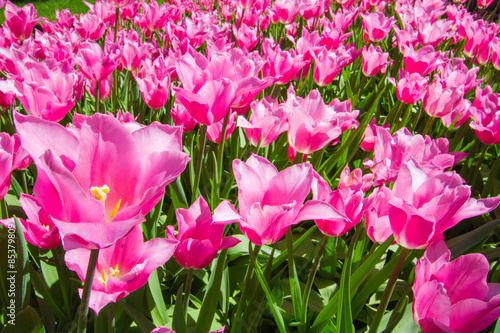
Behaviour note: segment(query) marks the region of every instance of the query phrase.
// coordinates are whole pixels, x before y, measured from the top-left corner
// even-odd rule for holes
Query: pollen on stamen
[[[107,197],[108,192],[109,194],[110,188],[106,185],[101,186],[103,187],[95,186],[90,188],[91,193],[93,194],[95,199],[101,201],[103,204]]]
[[[113,208],[113,209],[110,214],[109,219],[111,220],[117,213],[120,207],[121,201],[121,199],[118,200],[118,201]]]

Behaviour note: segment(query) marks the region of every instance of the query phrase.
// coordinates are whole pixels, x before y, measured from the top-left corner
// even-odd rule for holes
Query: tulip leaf
[[[17,249],[16,272],[16,286],[21,286],[18,293],[16,289],[16,305],[23,309],[27,307],[29,303],[31,295],[30,277],[29,270],[29,265],[28,263],[29,255],[23,230],[21,225],[18,219],[14,215],[14,219],[16,227],[16,243]]]
[[[350,242],[348,251],[344,266],[342,270],[339,293],[340,292],[341,294],[338,301],[337,328],[339,333],[354,333],[354,327],[352,323],[353,322],[351,305],[351,293],[350,286],[352,262],[353,258],[355,244],[358,242],[359,235],[362,229],[362,226],[358,226],[354,235]]]
[[[123,299],[118,301],[120,306],[124,309],[124,310],[134,321],[141,329],[144,332],[150,332],[155,328],[154,324],[149,321],[145,316],[131,306],[129,305]]]
[[[464,253],[488,237],[489,234],[500,225],[500,218],[489,222],[469,232],[456,237],[446,242],[446,246],[447,245],[452,254],[452,259],[456,258]]]
[[[205,333],[210,330],[215,313],[217,309],[217,304],[219,300],[222,277],[225,265],[225,261],[227,253],[227,249],[223,249],[220,253],[213,266],[215,269],[211,274],[209,282],[207,286],[207,291],[203,299],[203,303],[199,313],[198,320],[195,327],[195,333]]]
[[[176,297],[175,305],[174,307],[172,327],[175,332],[178,333],[187,333],[187,326],[186,322],[185,311],[188,311],[188,309],[184,309],[183,302],[183,285],[181,285],[181,286],[178,290]]]
[[[7,324],[1,333],[20,333],[18,332],[27,333],[43,333],[46,331],[37,312],[29,305],[17,314],[14,320],[10,322],[16,325]]]
[[[167,309],[164,301],[163,294],[161,288],[157,270],[155,270],[150,276],[148,281],[148,285],[150,293],[148,293],[148,304],[151,297],[153,302],[151,312],[152,317],[154,322],[156,326],[164,326],[168,323],[169,319],[167,313]]]

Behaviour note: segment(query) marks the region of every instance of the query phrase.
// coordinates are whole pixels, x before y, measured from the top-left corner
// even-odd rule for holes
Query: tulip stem
[[[201,172],[201,166],[204,153],[206,139],[207,125],[203,124],[202,124],[200,129],[199,146],[197,160],[196,159],[195,177],[192,190],[192,196],[191,201],[192,203],[196,200],[198,192],[198,188],[200,180]]]
[[[95,113],[99,113],[99,91],[100,81],[96,81],[95,98]]]
[[[66,312],[68,316],[68,318],[71,318],[71,304],[68,295],[68,290],[70,290],[68,287],[66,277],[63,271],[63,266],[61,265],[61,261],[58,254],[57,249],[52,249],[52,253],[54,261],[58,275],[59,283],[60,281],[61,292],[63,296],[64,305],[66,309]]]
[[[302,301],[299,281],[296,280],[295,273],[294,259],[293,250],[293,239],[291,227],[289,227],[286,233],[286,237],[288,253],[288,269],[290,288],[292,299],[292,301],[295,317],[297,321],[301,315]]]
[[[187,320],[187,318],[189,302],[190,295],[194,269],[193,268],[189,268],[186,276],[186,280],[184,296],[184,308],[185,320]]]
[[[115,303],[112,302],[108,304],[108,333],[116,332],[115,331]]]
[[[227,127],[230,115],[229,111],[224,118],[221,133],[219,144],[218,157],[218,175],[216,175],[216,180],[215,184],[216,188],[215,187],[216,193],[216,201],[214,204],[214,206],[219,204],[220,200],[220,185],[222,184],[223,162],[224,148],[227,129]]]
[[[84,286],[81,301],[78,317],[78,326],[77,333],[85,333],[87,328],[87,320],[89,305],[90,297],[93,283],[94,275],[97,264],[99,253],[99,249],[92,249],[90,253],[89,261],[85,278]]]
[[[395,266],[391,274],[381,299],[379,306],[377,307],[377,311],[370,326],[369,333],[373,333],[378,332],[378,328],[381,322],[388,304],[392,295],[394,288],[403,266],[405,260],[410,250],[402,246]]]
[[[256,261],[257,256],[260,251],[261,246],[256,246],[252,251],[252,243],[253,242],[249,241],[249,258],[250,256],[249,262],[245,276],[240,298],[238,302],[238,305],[236,313],[234,317],[234,321],[231,332],[239,332],[238,327],[239,322],[240,322],[243,310],[246,308],[246,296],[248,292],[248,287],[250,283],[253,276],[254,266],[255,261],[250,258],[254,257]]]
[[[303,300],[301,316],[301,322],[305,322],[307,318],[307,308],[311,290],[312,288],[312,284],[314,280],[316,273],[327,243],[330,236],[324,235],[317,253],[306,284],[303,294]]]
[[[435,117],[429,116],[429,118],[426,123],[424,129],[422,133],[422,136],[425,138],[426,135],[431,128],[432,130],[432,126],[434,122]]]

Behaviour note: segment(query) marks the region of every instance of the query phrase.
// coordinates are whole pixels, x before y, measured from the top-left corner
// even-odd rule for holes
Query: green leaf
[[[452,254],[452,258],[456,258],[482,241],[488,237],[488,235],[500,225],[500,218],[489,222],[467,233],[454,238],[446,242],[446,246],[447,245]]]
[[[28,305],[25,309],[21,311],[16,315],[14,320],[8,320],[6,327],[2,331],[2,333],[45,333],[45,328],[42,324],[41,320],[38,314],[32,307]]]
[[[150,294],[148,294],[148,302],[151,295],[153,301],[151,313],[154,322],[156,326],[165,326],[169,320],[165,303],[162,292],[157,270],[155,270],[150,276],[148,283]]]
[[[21,225],[18,219],[14,216],[16,227],[16,244],[17,248],[16,277],[16,286],[20,286],[20,290],[16,290],[16,306],[24,309],[28,306],[31,296],[31,291],[29,270],[29,266],[28,262],[29,256],[25,238],[24,237],[24,233]]]
[[[205,333],[209,331],[211,327],[214,316],[217,309],[217,305],[219,300],[221,285],[222,277],[225,266],[225,261],[227,253],[227,249],[221,251],[214,266],[215,270],[211,274],[209,282],[207,286],[207,291],[204,297],[202,306],[199,313],[198,320],[195,327],[195,333]]]
[[[129,305],[123,299],[118,301],[119,304],[124,310],[135,322],[141,329],[144,332],[151,332],[155,327],[145,316],[135,309]]]
[[[183,285],[181,285],[181,286],[178,290],[176,297],[175,305],[173,315],[173,321],[172,326],[173,324],[173,330],[177,333],[187,333],[187,325],[186,323],[185,312],[183,312],[188,310],[184,310],[183,305]]]

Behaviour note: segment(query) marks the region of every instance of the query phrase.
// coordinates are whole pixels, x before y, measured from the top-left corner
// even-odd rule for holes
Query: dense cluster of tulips
[[[500,312],[500,210],[500,24],[496,23],[500,1],[486,0],[174,0],[159,4],[154,0],[97,0],[85,14],[75,15],[68,10],[57,11],[55,22],[39,16],[31,3],[21,7],[4,0],[5,22],[0,28],[0,224],[0,327],[6,332],[84,331],[135,332],[382,332],[498,332]]]

